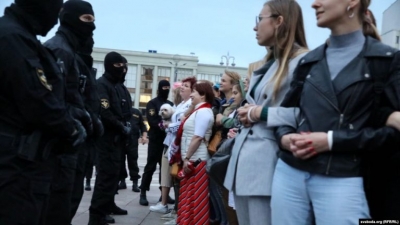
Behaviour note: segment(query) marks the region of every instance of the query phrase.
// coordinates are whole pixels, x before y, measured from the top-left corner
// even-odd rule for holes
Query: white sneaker
[[[176,225],[176,219],[174,219],[169,221],[163,224],[167,225]]]
[[[158,203],[154,206],[150,206],[150,211],[161,213],[167,213],[168,211],[168,205],[165,205],[165,206],[160,202]]]
[[[176,219],[177,215],[175,210],[172,209],[170,212],[163,215],[161,217],[162,220],[167,220]]]

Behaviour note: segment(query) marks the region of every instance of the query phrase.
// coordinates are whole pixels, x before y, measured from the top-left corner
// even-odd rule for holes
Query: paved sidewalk
[[[122,216],[113,216],[116,222],[115,225],[160,225],[166,222],[166,221],[160,219],[161,213],[150,212],[149,207],[157,203],[160,195],[158,180],[159,169],[157,169],[153,176],[150,190],[147,194],[147,198],[149,202],[149,206],[140,206],[139,201],[140,193],[131,192],[132,184],[128,177],[126,181],[128,186],[126,190],[119,190],[119,194],[115,198],[117,205],[122,208],[128,210],[128,215]],[[89,218],[89,211],[88,211],[93,191],[93,187],[95,178],[93,176],[92,181],[92,191],[85,191],[83,198],[77,213],[72,222],[73,225],[87,225]],[[142,175],[147,159],[147,145],[139,145],[139,157],[138,162],[140,170],[140,175]],[[173,190],[171,190],[170,195],[173,199],[174,197]],[[174,205],[169,205],[171,209]]]

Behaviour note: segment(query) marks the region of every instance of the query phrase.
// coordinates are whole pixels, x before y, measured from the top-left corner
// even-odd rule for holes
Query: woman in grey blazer
[[[236,137],[224,184],[227,189],[233,192],[239,224],[254,225],[271,224],[271,210],[270,205],[272,180],[277,159],[278,145],[275,139],[273,127],[283,125],[291,125],[296,124],[295,118],[296,109],[290,108],[278,108],[288,89],[291,78],[298,61],[306,54],[307,50],[301,8],[295,0],[271,0],[265,3],[260,15],[256,17],[256,24],[255,28],[258,44],[262,46],[270,46],[271,48],[267,57],[267,63],[259,69],[254,72],[250,80],[250,86],[246,98],[248,104],[238,109],[238,116],[243,125]]]

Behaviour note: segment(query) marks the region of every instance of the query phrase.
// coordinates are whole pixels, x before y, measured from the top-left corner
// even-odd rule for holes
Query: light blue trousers
[[[311,225],[314,219],[317,225],[359,225],[359,218],[370,218],[369,210],[363,187],[363,179],[360,177],[340,178],[324,176],[310,173],[296,169],[279,160],[277,164],[273,180],[271,205],[272,213],[272,225],[290,225],[294,224]]]

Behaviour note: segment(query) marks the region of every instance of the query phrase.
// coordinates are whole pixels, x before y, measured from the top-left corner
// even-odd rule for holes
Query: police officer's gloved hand
[[[123,126],[122,134],[126,136],[129,136],[131,133],[131,127],[129,126]]]
[[[93,137],[97,138],[103,136],[104,132],[104,128],[100,118],[98,115],[92,112],[90,112],[90,116],[93,124]]]
[[[99,137],[103,136],[104,132],[104,127],[99,117],[94,117],[92,118],[93,124],[93,131],[94,129],[93,133],[94,137]]]
[[[86,131],[82,124],[79,120],[74,119],[75,130],[71,136],[68,140],[69,141],[70,141],[73,147],[77,146],[85,142],[87,135]]]
[[[93,133],[94,128],[93,127],[93,122],[91,117],[89,113],[85,110],[84,111],[86,115],[87,116],[83,117],[84,121],[83,119],[82,123],[84,126],[87,133],[87,135],[92,135]]]
[[[84,127],[88,135],[91,135],[93,132],[93,125],[91,117],[89,113],[84,109],[82,109],[74,107],[70,107],[70,111],[73,118],[79,120]]]

